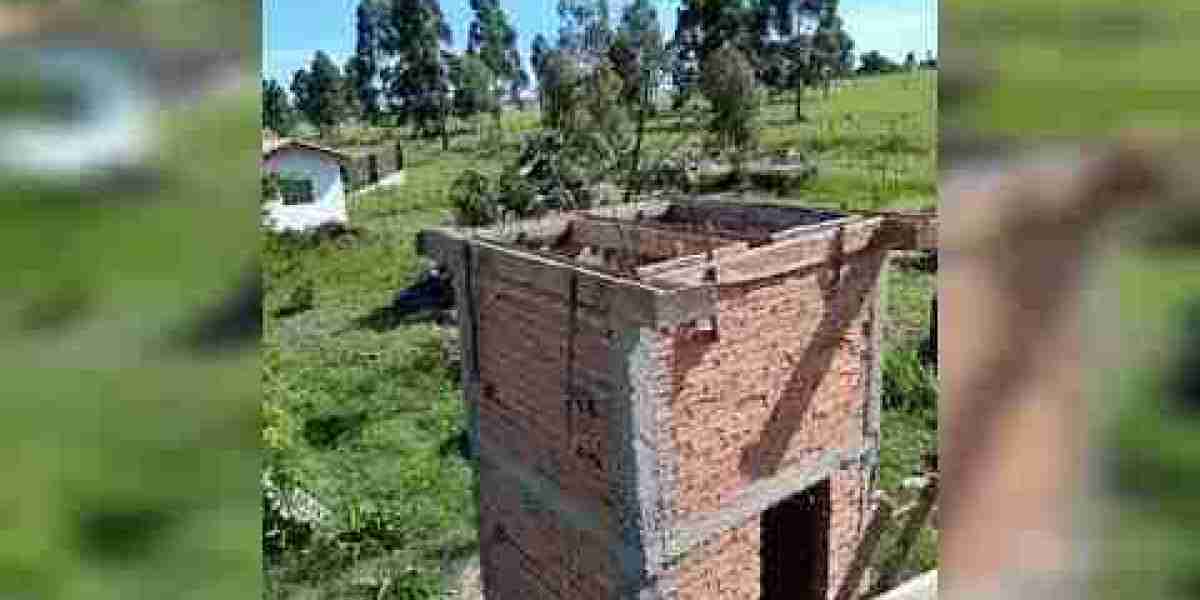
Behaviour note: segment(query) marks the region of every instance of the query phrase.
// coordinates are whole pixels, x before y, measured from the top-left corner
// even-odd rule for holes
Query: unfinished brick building
[[[463,344],[463,381],[480,478],[482,576],[490,600],[656,598],[701,599],[815,599],[852,597],[858,591],[846,581],[865,523],[879,444],[879,390],[880,276],[890,249],[933,247],[934,230],[929,215],[851,215],[807,209],[711,202],[646,204],[566,214],[501,230],[436,229],[421,232],[419,248],[454,272]]]

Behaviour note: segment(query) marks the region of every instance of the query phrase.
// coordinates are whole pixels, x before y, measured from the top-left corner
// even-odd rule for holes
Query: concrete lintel
[[[816,459],[754,482],[736,497],[717,510],[692,517],[669,531],[667,561],[673,565],[681,560],[691,552],[722,533],[743,523],[792,495],[809,488],[840,470],[861,463],[862,449],[836,449],[822,451]]]

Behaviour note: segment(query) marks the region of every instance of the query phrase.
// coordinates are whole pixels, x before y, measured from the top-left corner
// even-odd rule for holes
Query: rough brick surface
[[[758,518],[752,518],[740,526],[726,531],[700,549],[679,566],[677,600],[704,600],[717,599],[740,600],[757,600],[760,595],[760,561],[759,556],[760,524]]]
[[[823,281],[830,272],[818,269],[722,290],[715,337],[688,327],[679,328],[675,342],[676,392],[672,400],[673,423],[670,431],[679,459],[677,517],[716,509],[756,478],[774,474],[818,449],[859,447],[862,442],[862,412],[865,398],[868,305],[878,273],[872,261],[866,257],[848,260],[837,287]]]

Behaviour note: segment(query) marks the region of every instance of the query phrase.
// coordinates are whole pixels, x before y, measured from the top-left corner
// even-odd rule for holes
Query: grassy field
[[[457,378],[442,359],[441,328],[421,321],[386,327],[371,316],[414,279],[420,266],[413,242],[418,230],[448,219],[448,184],[466,167],[494,173],[512,159],[518,147],[518,132],[537,127],[536,113],[506,113],[503,140],[483,143],[471,133],[457,135],[446,153],[437,141],[414,141],[406,147],[407,181],[402,189],[352,199],[351,222],[361,232],[350,241],[288,242],[271,237],[264,240],[266,290],[263,365],[266,469],[283,488],[302,489],[320,502],[319,521],[312,531],[292,527],[270,538],[267,556],[268,598],[436,598],[454,585],[458,571],[477,552],[474,472],[460,454],[462,411]],[[778,201],[848,208],[933,205],[936,201],[934,144],[935,74],[923,73],[857,81],[826,99],[814,93],[806,105],[807,122],[794,122],[789,98],[765,107],[760,119],[763,148],[796,148],[820,164],[818,177]],[[936,445],[936,406],[917,406],[885,413],[882,479],[892,489],[919,464],[920,453]],[[911,355],[927,327],[934,275],[899,270],[889,275],[889,350]],[[680,142],[681,133],[671,132],[672,114],[659,115],[649,145],[662,149]],[[936,536],[928,531],[913,559],[914,569],[936,561]]]

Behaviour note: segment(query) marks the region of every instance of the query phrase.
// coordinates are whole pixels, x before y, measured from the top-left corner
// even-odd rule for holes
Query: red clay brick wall
[[[759,476],[769,476],[816,450],[860,447],[867,375],[863,355],[867,345],[863,321],[870,316],[868,302],[841,293],[831,302],[826,302],[818,279],[825,273],[812,271],[749,285],[722,289],[716,340],[682,327],[675,341],[676,394],[669,409],[672,416],[671,436],[678,451],[678,467],[676,516],[683,517],[717,509]],[[847,264],[841,290],[870,285],[849,280],[856,274],[853,256]],[[865,266],[862,277],[874,277]]]
[[[617,413],[629,403],[629,371],[619,337],[629,332],[611,319],[604,289],[593,280],[571,280],[569,269],[562,268],[563,277],[530,278],[531,266],[512,256],[490,255],[477,276],[479,294],[478,339],[481,518],[481,565],[488,599],[533,600],[541,598],[610,599],[623,581],[618,556],[620,487],[613,463],[620,429],[629,425]],[[650,352],[664,362],[666,336],[649,336]],[[670,378],[669,370],[646,375]]]
[[[683,562],[678,569],[676,581],[678,588],[676,600],[758,600],[760,596],[760,559],[759,555],[760,521],[756,515],[740,526],[724,532]]]
[[[676,394],[671,403],[669,433],[677,451],[676,489],[672,508],[676,523],[728,506],[753,480],[770,476],[813,457],[821,450],[861,448],[869,363],[863,359],[869,343],[867,328],[876,291],[878,256],[868,254],[846,256],[835,285],[831,268],[811,270],[746,285],[722,288],[715,340],[683,327],[674,339]],[[855,467],[832,478],[833,498],[830,569],[830,598],[836,592],[844,567],[851,562],[861,524],[863,479]],[[752,563],[758,560],[757,538],[739,555],[731,550],[693,564],[687,558],[680,572],[706,571],[719,579],[734,567],[717,565],[713,561]],[[757,594],[747,592],[737,598],[757,598]],[[703,583],[725,587],[721,581]]]
[[[832,503],[830,533],[829,583],[830,599],[840,590],[844,583],[843,579],[857,552],[860,536],[866,526],[867,515],[864,510],[865,504],[865,476],[862,468],[851,468],[837,472],[831,478],[831,497]],[[854,584],[853,589],[857,590],[858,586]]]
[[[613,541],[605,522],[612,518],[604,512],[610,492],[607,475],[608,435],[602,396],[572,406],[567,394],[570,331],[569,290],[535,286],[505,275],[524,267],[512,260],[479,272],[479,402],[482,565],[489,598],[606,598],[612,571],[607,551]],[[576,352],[590,367],[582,377],[590,380],[592,390],[605,389],[605,371],[592,364],[596,337],[591,329],[575,333]],[[577,512],[582,521],[597,520],[599,532],[582,532],[563,523],[562,509]],[[544,484],[526,484],[524,490],[504,474],[504,469],[532,471]],[[497,526],[506,533],[496,540]]]

